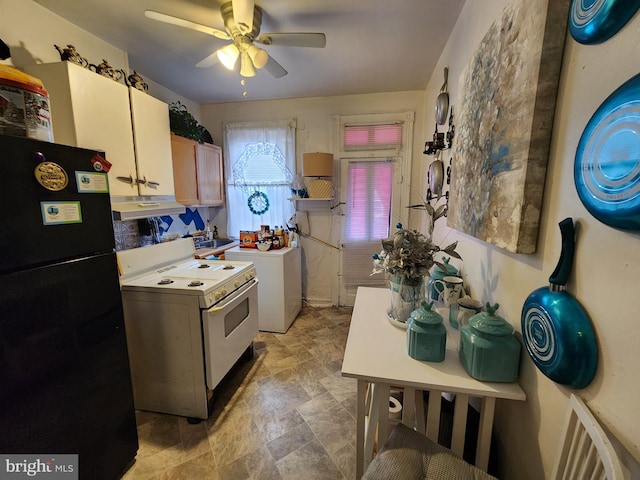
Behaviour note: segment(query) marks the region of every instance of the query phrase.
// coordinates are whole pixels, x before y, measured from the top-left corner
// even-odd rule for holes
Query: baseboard
[[[309,299],[303,299],[303,303],[307,306],[320,308],[323,307],[330,307],[334,306],[332,301],[329,299],[318,298],[314,299],[313,298]]]

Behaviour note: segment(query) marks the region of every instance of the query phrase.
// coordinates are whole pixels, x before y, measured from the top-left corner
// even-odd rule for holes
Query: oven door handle
[[[252,288],[258,284],[258,278],[253,278],[252,280],[246,283],[232,293],[223,304],[217,304],[213,306],[206,311],[209,313],[214,313],[221,310],[225,309],[228,305],[234,301],[239,297],[243,295]]]

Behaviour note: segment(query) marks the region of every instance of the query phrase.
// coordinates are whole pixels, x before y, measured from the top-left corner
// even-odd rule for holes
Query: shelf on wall
[[[287,199],[295,202],[296,210],[306,211],[321,210],[332,209],[333,205],[334,197],[324,198],[301,198],[294,197]]]

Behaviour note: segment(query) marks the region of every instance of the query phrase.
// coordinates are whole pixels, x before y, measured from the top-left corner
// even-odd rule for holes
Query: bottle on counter
[[[218,233],[217,226],[214,225],[214,227],[212,235],[212,239],[217,239],[219,237]]]
[[[214,238],[212,233],[209,221],[207,221],[207,224],[205,232],[205,240],[211,240]]]

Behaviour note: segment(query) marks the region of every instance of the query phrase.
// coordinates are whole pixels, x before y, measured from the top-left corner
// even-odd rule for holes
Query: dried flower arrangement
[[[457,247],[457,241],[443,248],[432,242],[432,234],[435,221],[445,215],[447,206],[443,205],[435,209],[429,204],[418,206],[427,212],[428,222],[428,235],[423,234],[415,230],[405,229],[399,222],[396,226],[398,230],[390,238],[382,240],[382,251],[373,255],[374,262],[372,274],[384,272],[404,280],[430,276],[429,270],[436,264],[445,270],[447,268],[434,258],[435,253],[442,252],[454,258],[461,259],[460,255],[455,251]],[[416,208],[416,205],[409,208]]]

